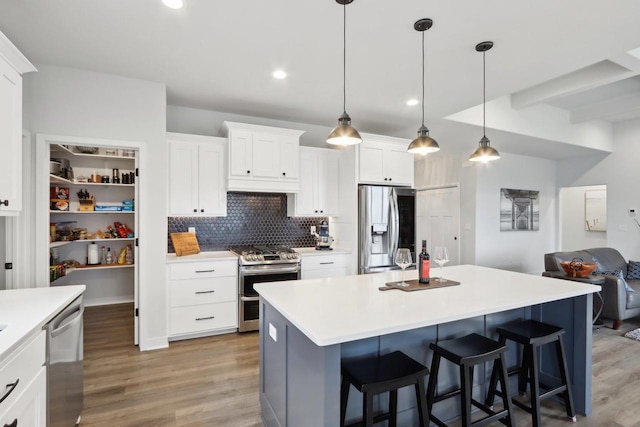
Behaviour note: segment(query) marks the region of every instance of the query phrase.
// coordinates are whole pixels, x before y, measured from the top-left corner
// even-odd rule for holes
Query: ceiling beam
[[[593,120],[605,120],[613,122],[624,120],[633,117],[637,117],[640,113],[640,93],[632,93],[609,99],[598,103],[594,103],[575,109],[570,112],[570,123],[581,123]]]

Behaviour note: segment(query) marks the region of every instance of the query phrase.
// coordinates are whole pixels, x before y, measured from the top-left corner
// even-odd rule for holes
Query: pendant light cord
[[[346,115],[346,1],[343,4],[343,111]]]
[[[486,139],[486,59],[485,61],[486,55],[486,51],[483,51],[483,135]]]
[[[425,49],[424,45],[425,35],[424,36],[425,31],[422,31],[422,125],[424,128],[425,105],[424,107],[425,91]]]

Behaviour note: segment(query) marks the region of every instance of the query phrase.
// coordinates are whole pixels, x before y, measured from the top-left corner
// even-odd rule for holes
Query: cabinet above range
[[[300,187],[299,174],[299,140],[304,131],[238,123],[225,121],[222,129],[223,135],[228,137],[229,143],[228,157],[229,161],[227,187],[228,191],[244,191],[297,193]]]

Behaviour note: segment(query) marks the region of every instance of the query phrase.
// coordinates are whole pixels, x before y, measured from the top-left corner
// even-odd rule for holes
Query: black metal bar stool
[[[463,337],[430,344],[430,348],[434,351],[427,392],[427,406],[430,419],[441,427],[447,427],[447,425],[433,414],[432,409],[433,404],[460,394],[462,427],[475,426],[481,426],[499,420],[504,424],[510,427],[514,425],[512,404],[508,397],[503,398],[504,404],[504,409],[497,412],[485,404],[473,399],[472,395],[474,366],[487,362],[493,361],[492,379],[496,375],[500,380],[501,387],[508,392],[508,380],[505,357],[507,346],[478,334],[473,333]],[[442,357],[459,366],[461,387],[440,395],[436,394],[438,372],[440,363]],[[472,405],[482,410],[488,415],[474,422],[471,421]]]
[[[508,339],[523,345],[522,363],[520,367],[509,370],[509,375],[519,373],[518,387],[520,394],[525,394],[529,383],[531,396],[529,405],[514,399],[512,403],[532,414],[532,427],[541,427],[540,401],[555,395],[561,394],[564,400],[567,416],[575,422],[576,418],[574,409],[562,336],[565,332],[562,328],[533,320],[528,320],[497,328],[500,343],[504,344]],[[554,342],[561,379],[561,385],[555,388],[539,382],[539,347]],[[504,393],[496,389],[496,379],[492,376],[486,402],[488,406],[492,405],[495,394],[504,397]],[[541,387],[544,391],[541,395]],[[507,396],[511,395],[507,392]]]
[[[389,427],[395,427],[397,414],[397,390],[408,385],[415,385],[415,389],[420,426],[428,427],[428,416],[423,377],[429,373],[428,368],[399,351],[379,356],[370,357],[365,359],[343,362],[342,367],[341,406],[340,425],[344,426],[350,383],[363,394],[363,426],[370,427],[380,421],[389,419]],[[385,392],[389,392],[389,412],[374,417],[373,410],[373,396]]]

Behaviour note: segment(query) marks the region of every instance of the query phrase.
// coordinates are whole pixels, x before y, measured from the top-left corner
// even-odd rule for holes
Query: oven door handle
[[[268,274],[270,275],[274,274],[289,273],[296,273],[300,271],[300,266],[298,265],[288,267],[279,267],[275,268],[273,267],[267,266],[267,268],[261,266],[256,268],[257,267],[244,267],[240,269],[240,276],[251,276]]]
[[[246,302],[250,302],[259,301],[259,297],[251,297],[241,296],[240,299],[241,301]]]

